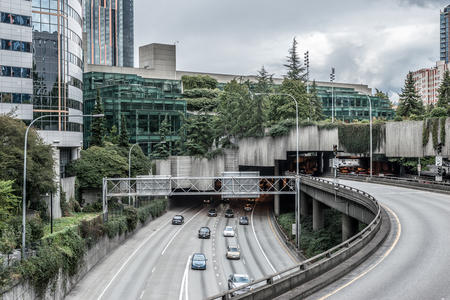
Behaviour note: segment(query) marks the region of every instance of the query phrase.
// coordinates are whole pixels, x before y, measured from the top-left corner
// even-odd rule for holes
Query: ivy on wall
[[[349,153],[368,153],[370,150],[370,125],[365,123],[361,124],[338,124],[338,132],[339,142],[342,147]],[[373,124],[372,128],[373,144],[373,150],[377,149],[380,147],[386,136],[386,130],[385,123],[380,122]]]
[[[422,142],[424,148],[429,142],[430,132],[432,136],[433,149],[436,149],[440,143],[445,144],[446,137],[446,132],[445,128],[446,122],[446,117],[439,118],[428,118],[423,121],[423,125]]]

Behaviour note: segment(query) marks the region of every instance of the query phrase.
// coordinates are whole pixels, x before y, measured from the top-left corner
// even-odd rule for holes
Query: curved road
[[[376,184],[339,180],[339,182],[365,191],[374,196],[379,202],[392,211],[391,218],[393,225],[392,233],[383,246],[367,261],[345,277],[308,298],[311,299],[425,299],[450,300],[450,196],[434,193]]]
[[[90,271],[73,290],[67,299],[185,299],[204,299],[227,289],[227,277],[233,273],[247,273],[251,278],[256,279],[292,266],[297,262],[281,241],[274,228],[269,217],[269,202],[258,201],[253,212],[245,213],[242,208],[245,202],[238,200],[232,200],[230,205],[235,213],[235,218],[224,219],[224,211],[229,205],[218,204],[218,217],[207,217],[207,212],[210,206],[187,206],[174,209],[145,226]],[[208,259],[206,271],[190,270],[190,256],[196,252],[203,252]],[[226,246],[230,243],[237,243],[241,250],[241,259],[232,261],[225,258]],[[203,226],[211,227],[212,234],[211,239],[198,239],[197,235],[198,229]],[[237,236],[233,238],[223,238],[223,230],[226,225],[234,226]],[[180,213],[184,215],[185,223],[181,226],[171,225],[171,217]],[[246,214],[250,217],[250,225],[238,225],[239,216]]]

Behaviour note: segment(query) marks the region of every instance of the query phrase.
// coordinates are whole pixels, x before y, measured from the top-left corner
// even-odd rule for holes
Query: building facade
[[[182,124],[183,117],[186,113],[186,102],[181,99],[181,81],[167,79],[145,78],[145,71],[139,69],[93,66],[89,66],[84,75],[84,113],[89,114],[93,112],[98,90],[102,101],[106,119],[107,128],[111,129],[114,124],[120,131],[121,117],[125,116],[127,123],[127,128],[131,144],[138,143],[146,155],[150,155],[155,146],[160,140],[159,130],[161,124],[166,116],[170,125],[170,134],[167,138],[170,148],[174,150],[176,141],[179,140],[179,130]],[[85,147],[89,147],[91,121],[85,120],[84,143]],[[140,70],[141,74],[137,74]]]
[[[449,32],[450,16],[449,17],[450,9],[450,5],[449,5],[443,9],[440,13],[440,60],[446,62],[444,63],[449,63],[449,55],[450,57],[449,48],[450,40],[449,36]]]
[[[434,105],[437,103],[439,95],[438,91],[444,76],[445,71],[449,71],[449,65],[443,61],[438,61],[435,67],[421,69],[417,71],[413,72],[413,78],[415,82],[415,87],[417,92],[420,96],[424,105]]]
[[[83,32],[85,32],[86,64],[94,64],[112,66],[134,67],[134,0],[84,0],[84,17]]]
[[[23,0],[0,0],[0,69],[0,113],[5,113],[14,112],[15,116],[23,120],[31,121],[33,118],[33,107],[32,102],[33,86],[33,82],[31,74],[33,65],[32,44],[31,9],[31,2]]]

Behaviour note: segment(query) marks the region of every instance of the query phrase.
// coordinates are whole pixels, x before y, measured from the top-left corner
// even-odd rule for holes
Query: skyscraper
[[[446,6],[442,12],[441,10],[440,17],[440,59],[441,61],[445,61],[445,63],[449,63],[449,50],[450,38],[449,34],[450,14],[449,16],[450,10],[450,5]]]
[[[134,67],[134,9],[133,0],[84,0],[84,23],[83,30],[86,34],[85,46],[86,60],[87,64],[95,64],[113,66]]]

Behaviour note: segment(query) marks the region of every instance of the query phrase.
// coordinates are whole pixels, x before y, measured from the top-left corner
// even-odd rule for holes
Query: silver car
[[[228,289],[230,290],[241,287],[250,283],[254,280],[250,280],[249,276],[246,274],[233,274],[229,276],[228,283]],[[239,295],[250,291],[252,287],[248,286],[246,287],[238,290],[232,293],[234,294],[231,295]]]

